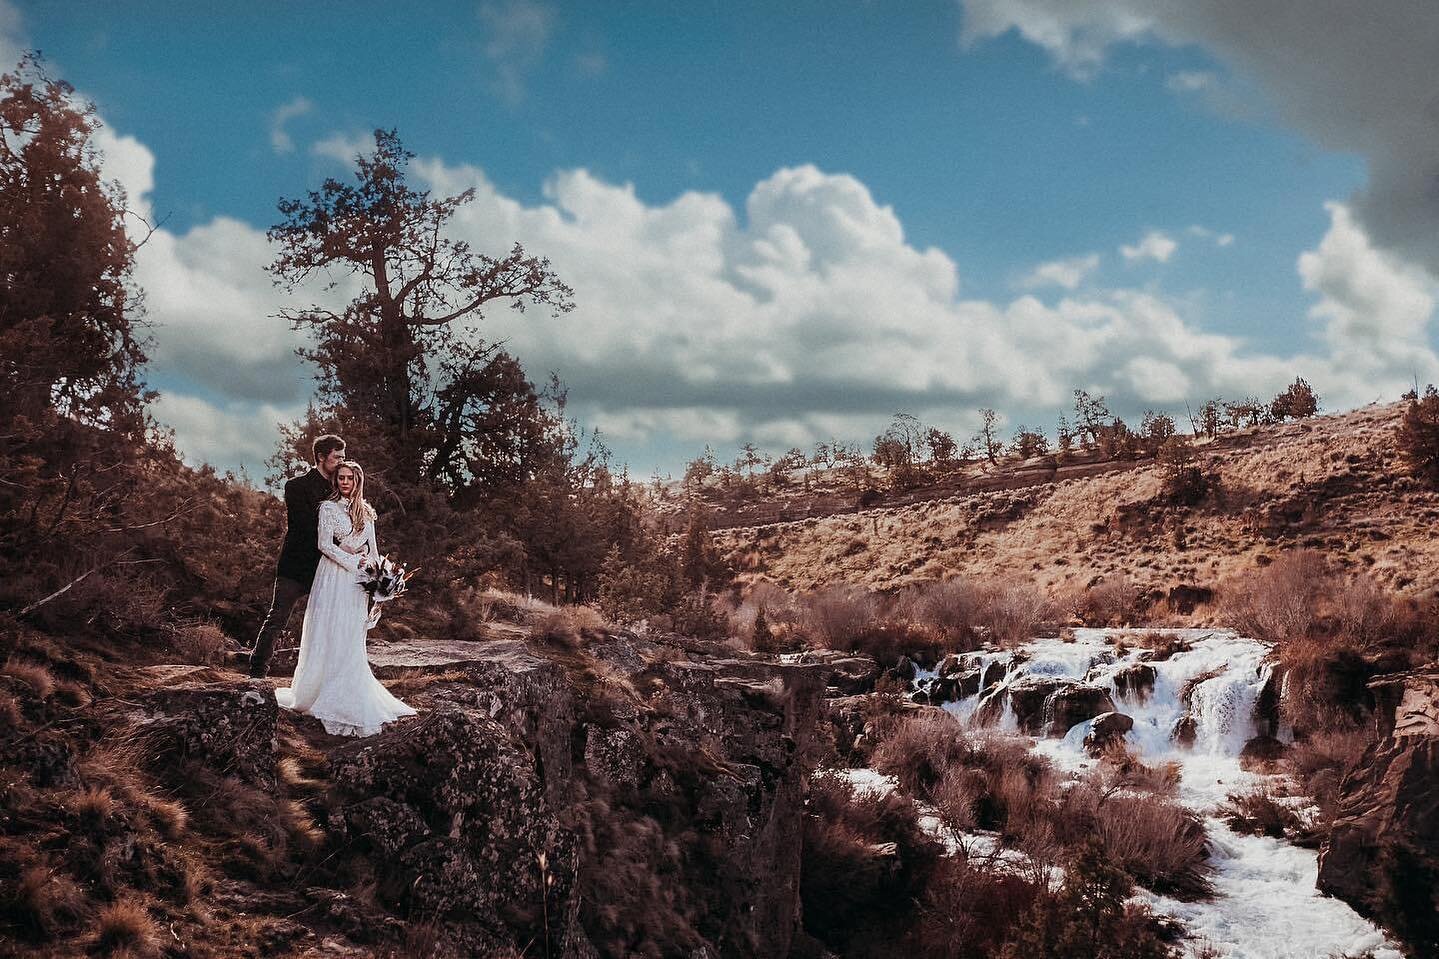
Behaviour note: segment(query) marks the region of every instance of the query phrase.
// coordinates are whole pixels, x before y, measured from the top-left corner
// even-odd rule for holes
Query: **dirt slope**
[[[1346,569],[1366,569],[1379,583],[1413,594],[1429,594],[1439,582],[1439,494],[1407,476],[1392,441],[1402,404],[1390,404],[1273,427],[1251,429],[1197,445],[1200,465],[1219,482],[1215,491],[1195,507],[1173,507],[1160,496],[1161,477],[1152,463],[1095,475],[1036,483],[1018,488],[965,494],[800,521],[724,529],[714,535],[746,583],[767,579],[790,589],[805,589],[841,582],[884,590],[956,574],[1037,581],[1054,592],[1084,586],[1116,573],[1127,576],[1138,588],[1166,593],[1177,585],[1206,589],[1297,546],[1321,550]]]

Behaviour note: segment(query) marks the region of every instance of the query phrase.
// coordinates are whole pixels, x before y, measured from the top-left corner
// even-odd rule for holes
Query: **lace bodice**
[[[378,556],[373,522],[366,522],[361,530],[354,531],[346,506],[337,500],[326,500],[320,504],[318,530],[318,547],[324,556],[351,572],[357,572],[363,558]],[[367,551],[362,554],[351,553],[341,548],[341,544],[356,548],[366,547]]]

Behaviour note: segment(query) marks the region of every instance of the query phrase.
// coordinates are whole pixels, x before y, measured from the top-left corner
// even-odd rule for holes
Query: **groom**
[[[345,459],[345,442],[339,435],[327,434],[316,438],[312,445],[313,468],[305,474],[290,480],[284,485],[284,499],[287,511],[287,530],[277,565],[270,608],[257,636],[250,658],[250,676],[254,678],[266,677],[276,637],[286,626],[296,601],[309,593],[321,556],[318,546],[318,513],[321,502],[331,495],[333,475]]]

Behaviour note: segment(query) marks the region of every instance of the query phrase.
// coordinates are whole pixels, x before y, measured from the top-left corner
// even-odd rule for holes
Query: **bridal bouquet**
[[[359,584],[373,603],[378,604],[390,601],[401,595],[405,591],[409,578],[415,573],[402,564],[396,564],[388,556],[363,561],[358,569]]]

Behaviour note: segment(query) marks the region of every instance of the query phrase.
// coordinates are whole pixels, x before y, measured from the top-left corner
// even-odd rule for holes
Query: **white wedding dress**
[[[376,734],[384,724],[417,711],[396,698],[375,678],[368,663],[365,644],[368,614],[368,597],[359,584],[358,571],[363,556],[344,551],[336,542],[356,548],[367,547],[366,556],[378,556],[373,522],[367,522],[360,531],[353,530],[345,503],[328,499],[319,506],[318,543],[322,556],[313,582],[304,616],[298,662],[290,687],[275,689],[278,705],[320,718],[327,733],[335,735],[366,736]]]

